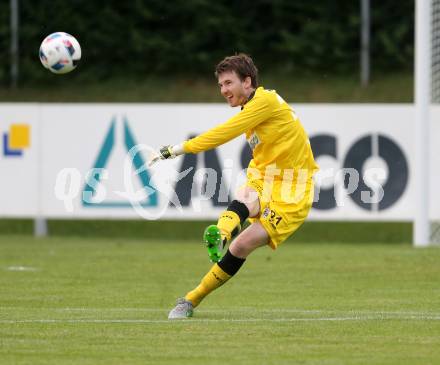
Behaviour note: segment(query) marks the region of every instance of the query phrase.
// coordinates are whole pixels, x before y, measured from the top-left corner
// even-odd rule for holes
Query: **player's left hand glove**
[[[177,155],[173,150],[173,146],[169,145],[160,148],[159,151],[153,152],[149,159],[148,166],[151,166],[160,160],[171,159],[177,157]]]

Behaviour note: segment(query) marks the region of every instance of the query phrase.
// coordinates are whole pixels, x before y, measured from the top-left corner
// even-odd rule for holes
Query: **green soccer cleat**
[[[219,262],[222,256],[223,246],[221,235],[219,228],[215,225],[210,225],[205,229],[203,237],[204,242],[208,250],[208,254],[211,262]]]

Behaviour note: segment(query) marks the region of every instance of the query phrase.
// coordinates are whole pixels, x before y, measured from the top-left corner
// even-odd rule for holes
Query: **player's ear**
[[[245,87],[248,88],[252,85],[252,81],[250,76],[246,76],[243,82]]]

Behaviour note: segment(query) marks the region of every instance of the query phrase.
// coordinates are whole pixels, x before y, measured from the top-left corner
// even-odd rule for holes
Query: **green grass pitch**
[[[79,364],[83,365],[140,364],[311,364],[316,365],[363,364],[440,364],[440,248],[414,249],[408,244],[359,244],[287,243],[274,252],[267,248],[260,249],[251,255],[237,276],[207,298],[196,311],[194,318],[186,321],[167,321],[167,314],[174,304],[176,298],[195,286],[210,266],[204,248],[196,241],[125,240],[121,238],[104,239],[60,238],[35,239],[27,236],[0,236],[0,364]]]

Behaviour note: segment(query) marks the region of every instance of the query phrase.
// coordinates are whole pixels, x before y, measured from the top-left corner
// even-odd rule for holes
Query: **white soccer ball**
[[[70,72],[75,69],[81,57],[81,48],[77,40],[70,34],[62,32],[57,32],[51,34],[44,39],[40,46],[39,55],[40,60],[44,67],[56,74],[64,74]]]

